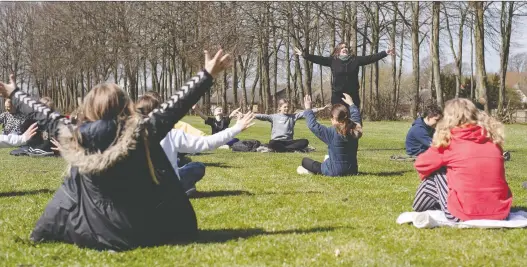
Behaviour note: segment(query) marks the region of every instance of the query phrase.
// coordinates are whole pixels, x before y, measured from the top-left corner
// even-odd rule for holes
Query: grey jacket
[[[272,131],[271,136],[271,140],[293,140],[295,122],[299,119],[304,118],[304,111],[298,113],[292,114],[273,114],[269,115],[265,114],[256,114],[255,118],[259,120],[271,122]]]

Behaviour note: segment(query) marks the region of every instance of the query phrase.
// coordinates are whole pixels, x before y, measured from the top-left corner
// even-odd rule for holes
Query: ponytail
[[[343,136],[348,136],[349,134],[352,138],[359,139],[362,135],[362,128],[360,124],[356,123],[351,120],[349,111],[347,107],[341,104],[337,104],[332,107],[331,114],[332,118],[339,123],[336,127],[337,133]]]

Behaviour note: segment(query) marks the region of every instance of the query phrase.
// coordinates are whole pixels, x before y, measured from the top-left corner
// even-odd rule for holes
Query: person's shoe
[[[231,148],[227,145],[223,145],[218,148],[219,149],[229,149]]]
[[[266,153],[271,152],[271,148],[270,150],[269,148],[265,146],[261,146],[257,148],[256,151],[259,152]]]
[[[325,162],[328,158],[329,160],[329,155],[325,155],[324,160]]]
[[[509,161],[511,158],[510,152],[509,151],[505,151],[503,154],[503,157],[505,161]]]
[[[40,157],[49,156],[53,156],[55,153],[52,151],[50,152],[39,149],[36,149],[29,147],[27,153],[27,155],[34,157]]]
[[[297,173],[302,175],[307,174],[313,174],[313,173],[309,171],[302,166],[298,166],[297,171]]]

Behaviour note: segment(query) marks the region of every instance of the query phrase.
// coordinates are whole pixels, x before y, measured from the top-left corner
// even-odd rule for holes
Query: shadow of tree
[[[54,190],[46,189],[37,189],[39,190],[20,191],[2,192],[0,192],[0,197],[8,197],[21,196],[37,194],[52,193],[54,192]]]
[[[230,240],[250,238],[251,237],[265,235],[275,235],[298,234],[305,234],[323,232],[330,232],[343,227],[314,227],[316,228],[302,229],[279,230],[277,231],[267,231],[263,229],[259,228],[237,229],[219,229],[209,230],[211,229],[200,230],[198,238],[194,243],[219,243],[226,242]]]
[[[375,173],[367,172],[359,172],[359,175],[368,175],[385,177],[390,176],[400,176],[405,175],[403,174],[410,172],[414,172],[412,171],[406,170],[408,171],[398,171],[380,172]]]
[[[217,191],[199,191],[195,193],[190,197],[193,198],[207,198],[216,197],[233,196],[248,195],[246,196],[253,195],[253,194],[247,191],[237,190],[221,190]]]

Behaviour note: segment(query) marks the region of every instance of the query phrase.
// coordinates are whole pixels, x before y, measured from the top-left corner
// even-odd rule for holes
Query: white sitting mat
[[[413,223],[414,226],[418,228],[432,228],[446,226],[460,228],[522,228],[527,227],[527,211],[521,211],[511,212],[506,220],[473,220],[456,223],[448,220],[442,210],[429,210],[429,211],[419,212],[405,212],[400,215],[399,216],[396,221],[398,224]]]

